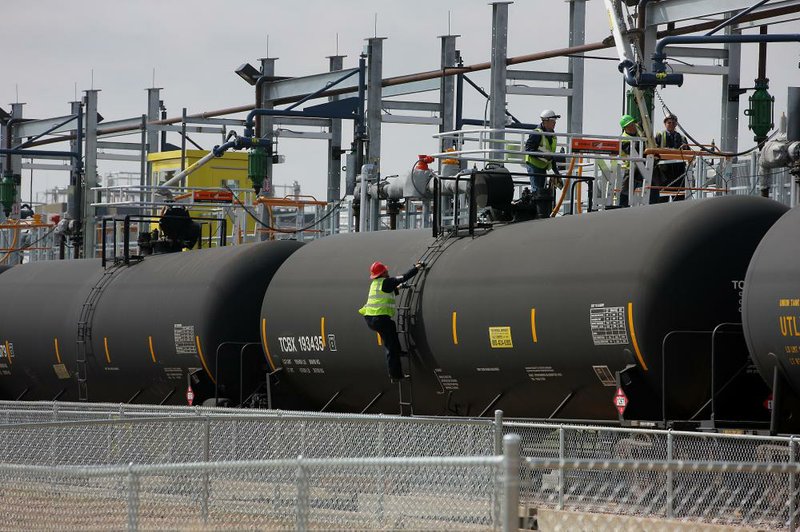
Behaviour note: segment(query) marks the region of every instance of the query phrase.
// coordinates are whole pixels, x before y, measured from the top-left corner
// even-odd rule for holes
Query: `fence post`
[[[509,434],[503,438],[503,466],[504,472],[503,477],[504,491],[502,517],[502,532],[508,532],[519,530],[520,473],[521,460],[520,457],[520,437],[516,434]]]
[[[797,510],[798,512],[797,505],[798,498],[797,487],[797,475],[792,471],[789,478],[789,530],[794,530],[798,527]],[[797,462],[795,442],[795,437],[791,436],[789,440],[789,462],[794,465]]]
[[[131,462],[128,467],[128,530],[138,530],[138,517],[139,495],[138,491],[139,487],[139,480],[137,475],[133,470],[133,463]]]
[[[674,473],[670,468],[666,474],[667,491],[666,510],[666,518],[670,519],[673,518],[674,502]],[[670,428],[667,435],[667,461],[672,462],[674,458],[674,442],[672,429]]]
[[[493,425],[493,445],[494,455],[497,456],[501,455],[504,451],[503,442],[503,410],[495,410],[495,415]],[[499,495],[500,491],[500,478],[495,478],[495,488],[492,496],[493,500],[492,509],[494,513],[493,520],[495,522],[499,521],[501,516],[500,499]]]
[[[305,470],[303,464],[303,458],[300,454],[297,459],[296,481],[297,493],[296,522],[296,530],[303,532],[307,530],[308,524],[308,488]]]
[[[379,528],[384,528],[385,512],[385,502],[386,488],[385,467],[381,467],[378,480],[379,484],[379,491],[377,511],[378,524]],[[378,450],[377,457],[382,459],[386,457],[385,446],[385,425],[382,419],[379,419],[378,424]]]
[[[495,414],[493,427],[494,439],[494,454],[498,455],[502,454],[504,450],[503,435],[503,410],[495,410]]]
[[[564,505],[565,477],[563,463],[559,469],[558,478],[558,502],[557,509],[562,510]],[[563,462],[565,459],[565,433],[563,425],[559,425],[559,460]]]
[[[209,474],[207,468],[202,475],[201,515],[204,523],[207,523],[208,519],[209,480]],[[204,436],[203,461],[208,464],[210,457],[210,417],[205,415],[204,426]]]

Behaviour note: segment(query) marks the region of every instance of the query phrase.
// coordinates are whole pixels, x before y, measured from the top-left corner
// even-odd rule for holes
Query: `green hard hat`
[[[628,114],[624,114],[620,119],[619,123],[621,128],[623,128],[623,129],[628,125],[635,122],[636,120],[634,117]]]

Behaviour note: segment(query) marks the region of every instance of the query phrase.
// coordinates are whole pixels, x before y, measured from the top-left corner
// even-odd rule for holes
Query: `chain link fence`
[[[491,420],[470,420],[456,421],[378,416],[319,417],[298,415],[266,416],[235,416],[184,415],[167,417],[131,418],[0,425],[0,462],[36,465],[82,465],[147,464],[204,461],[230,461],[283,459],[301,456],[313,458],[448,456],[487,456],[499,454],[499,434]]]
[[[589,513],[614,513],[646,518],[686,519],[708,523],[719,522],[747,526],[785,527],[792,519],[796,523],[798,501],[797,476],[786,474],[782,467],[798,467],[798,447],[796,438],[682,432],[604,427],[551,426],[525,423],[505,422],[504,431],[521,435],[521,455],[529,457],[528,464],[539,464],[522,470],[521,500],[527,515],[544,509],[577,511]],[[716,469],[712,472],[684,467],[664,469],[663,463],[723,464],[728,469]],[[538,462],[543,460],[587,464],[605,463],[604,467],[565,468],[560,466],[545,468]],[[617,461],[636,461],[638,466],[625,469],[608,466]]]
[[[77,466],[162,465],[194,462],[232,464],[248,461],[311,459],[328,460],[354,460],[415,459],[423,457],[491,457],[501,454],[503,434],[519,434],[521,455],[529,458],[528,465],[521,468],[519,495],[523,515],[566,512],[571,519],[577,512],[600,516],[617,512],[639,519],[688,519],[694,522],[715,522],[721,514],[731,523],[781,528],[796,519],[798,478],[779,468],[798,466],[797,438],[703,433],[506,421],[498,411],[495,419],[457,419],[235,410],[214,408],[63,404],[14,403],[15,407],[0,410],[0,462],[73,469]],[[538,461],[605,463],[638,462],[637,469],[544,467]],[[660,463],[689,463],[727,464],[728,470],[658,469]],[[774,468],[768,471],[735,469],[745,464]],[[422,476],[425,484],[439,477]]]
[[[125,467],[53,467],[0,465],[0,499],[4,522],[18,529],[86,530],[91,529],[201,529],[205,530],[258,529],[414,529],[483,530],[500,528],[506,515],[516,515],[518,500],[504,497],[506,484],[515,487],[517,480],[505,473],[519,471],[519,455],[514,463],[503,457],[448,458],[314,459],[158,465],[132,465]]]
[[[525,527],[536,526],[540,529],[582,529],[605,530],[636,529],[676,529],[683,525],[699,526],[718,525],[764,529],[796,529],[799,523],[800,491],[798,487],[800,463],[731,463],[725,462],[556,460],[528,458],[523,461],[523,469],[526,480],[522,480],[522,490],[529,493]]]

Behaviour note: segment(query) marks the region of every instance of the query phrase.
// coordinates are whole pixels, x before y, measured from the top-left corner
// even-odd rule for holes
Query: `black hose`
[[[245,205],[241,201],[238,196],[227,184],[224,188],[231,192],[236,203],[240,205],[251,218],[263,227],[269,230],[281,233],[290,234],[306,231],[318,225],[339,209],[346,197],[346,195],[341,198],[334,206],[332,206],[329,212],[309,225],[299,229],[289,230],[273,227],[265,223],[257,216]]]

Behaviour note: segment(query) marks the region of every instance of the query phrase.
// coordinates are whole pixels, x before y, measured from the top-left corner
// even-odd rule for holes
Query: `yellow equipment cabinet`
[[[248,162],[247,152],[225,152],[222,157],[215,158],[188,176],[180,185],[188,188],[209,189],[206,194],[202,190],[188,191],[184,198],[177,198],[180,205],[180,199],[186,199],[195,204],[203,202],[224,203],[235,203],[223,188],[220,194],[215,194],[211,191],[220,191],[225,185],[234,190],[250,186],[247,176]],[[152,182],[159,185],[181,171],[181,151],[176,150],[149,154],[148,159],[152,164]],[[189,167],[210,152],[203,150],[187,150],[183,168]],[[204,222],[203,233],[205,248],[210,224],[212,232],[216,232],[218,223],[212,222]],[[207,209],[195,208],[190,210],[191,216],[210,216]],[[246,232],[253,233],[255,222],[248,218]],[[228,233],[230,234],[234,221],[227,217]],[[240,200],[247,205],[243,192],[236,192]]]

